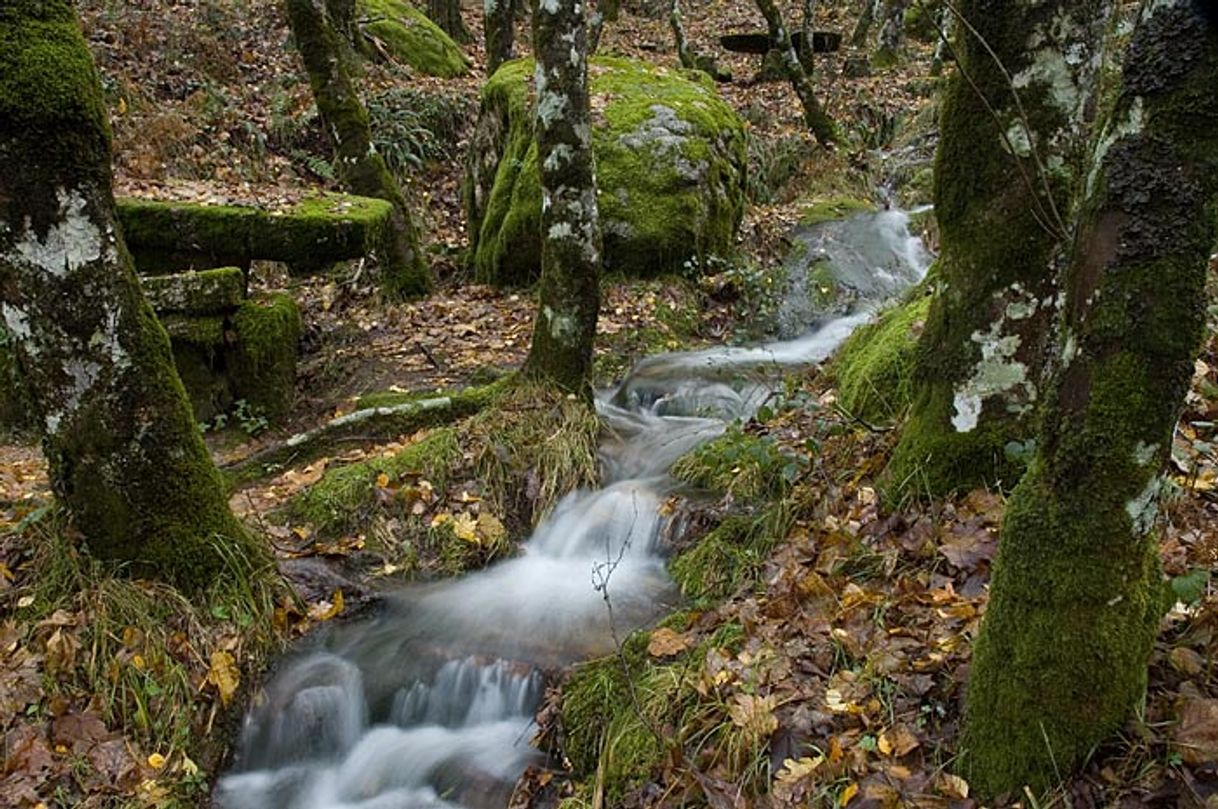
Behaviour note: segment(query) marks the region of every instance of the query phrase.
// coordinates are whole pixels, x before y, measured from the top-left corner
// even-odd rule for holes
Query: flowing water
[[[340,626],[283,666],[245,720],[235,769],[220,780],[213,799],[223,809],[402,809],[505,806],[518,775],[543,756],[529,744],[544,683],[540,670],[611,651],[615,639],[671,610],[678,601],[657,545],[664,527],[659,505],[676,485],[666,472],[678,457],[722,432],[732,419],[749,417],[770,394],[771,370],[809,365],[824,360],[869,313],[870,306],[921,278],[928,261],[903,212],[887,211],[811,228],[802,236],[834,266],[869,289],[858,311],[824,320],[796,338],[748,348],[721,348],[653,357],[642,361],[616,390],[597,398],[606,436],[601,447],[604,488],[572,492],[539,526],[517,557],[460,579],[404,588],[376,618]]]

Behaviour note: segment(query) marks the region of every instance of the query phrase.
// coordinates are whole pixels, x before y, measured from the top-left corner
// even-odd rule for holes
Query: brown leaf
[[[688,649],[692,642],[689,636],[676,632],[670,628],[662,627],[653,631],[648,645],[648,653],[653,657],[660,658],[672,656]]]
[[[1174,746],[1184,762],[1193,765],[1199,765],[1218,761],[1218,699],[1208,698],[1193,698],[1185,700],[1180,710],[1180,721],[1174,732]]]
[[[98,742],[109,739],[112,735],[100,717],[94,713],[86,712],[65,714],[54,721],[52,725],[51,740],[56,745],[62,745],[77,753],[83,753]]]

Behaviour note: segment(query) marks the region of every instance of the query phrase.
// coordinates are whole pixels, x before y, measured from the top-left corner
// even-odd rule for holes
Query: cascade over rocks
[[[589,71],[594,149],[606,269],[645,274],[679,270],[687,260],[730,251],[743,213],[746,161],[743,121],[719,98],[706,74],[665,69],[622,58],[599,57],[590,61]],[[464,192],[475,272],[480,281],[504,285],[527,283],[536,278],[540,267],[541,194],[533,129],[534,111],[533,60],[523,59],[505,63],[482,89],[480,114],[469,153]]]

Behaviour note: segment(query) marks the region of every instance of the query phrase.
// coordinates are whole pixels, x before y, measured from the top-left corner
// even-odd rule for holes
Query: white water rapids
[[[539,669],[612,651],[614,636],[644,625],[675,606],[677,598],[656,545],[664,525],[658,505],[676,485],[666,472],[678,457],[721,433],[734,418],[747,419],[771,393],[765,371],[822,362],[868,315],[877,295],[861,311],[828,320],[796,339],[747,348],[723,348],[658,356],[640,362],[617,390],[597,401],[606,436],[601,449],[604,488],[568,494],[536,529],[519,556],[460,579],[404,588],[376,618],[343,626],[282,667],[246,718],[235,768],[218,782],[213,798],[222,809],[403,809],[504,806],[523,768],[543,758],[529,743],[544,684]],[[889,296],[920,279],[929,261],[919,241],[909,235],[906,215],[888,210],[814,228],[804,234],[814,248],[863,276],[892,279],[881,292]]]

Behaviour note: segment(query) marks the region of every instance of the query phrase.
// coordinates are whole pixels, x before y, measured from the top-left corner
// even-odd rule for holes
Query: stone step
[[[239,267],[223,267],[215,269],[140,277],[144,294],[158,315],[175,314],[196,314],[203,315],[218,314],[235,311],[246,297],[246,275]]]

